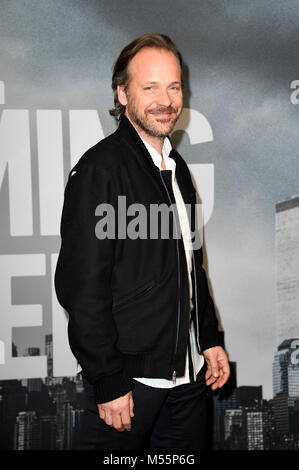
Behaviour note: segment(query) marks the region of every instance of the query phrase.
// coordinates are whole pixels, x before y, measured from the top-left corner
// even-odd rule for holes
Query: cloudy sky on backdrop
[[[298,145],[299,141],[299,107],[290,102],[290,83],[299,78],[298,60],[299,40],[299,1],[267,0],[205,0],[171,1],[148,1],[44,0],[10,1],[0,0],[0,78],[6,85],[5,107],[20,109],[97,109],[106,136],[114,129],[114,123],[107,111],[113,104],[110,82],[112,65],[122,48],[139,34],[151,31],[168,34],[178,46],[187,65],[191,95],[185,105],[201,112],[207,117],[213,129],[214,142],[192,145],[185,134],[178,148],[188,163],[213,163],[215,167],[215,202],[213,215],[204,232],[210,277],[216,304],[220,315],[230,359],[237,362],[238,385],[263,385],[265,398],[272,397],[272,362],[276,344],[275,315],[275,203],[299,193]],[[44,307],[44,328],[15,329],[14,338],[21,352],[26,346],[43,346],[43,335],[50,332],[49,305],[49,279],[36,280]],[[23,253],[58,252],[59,237],[44,239],[32,237],[32,241],[27,241]],[[4,240],[1,244],[1,253],[10,253],[14,241]],[[7,203],[3,190],[1,208]]]

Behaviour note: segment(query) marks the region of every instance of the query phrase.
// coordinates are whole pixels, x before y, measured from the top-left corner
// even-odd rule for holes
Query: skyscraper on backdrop
[[[299,338],[299,196],[295,196],[290,199],[276,204],[276,217],[275,224],[276,234],[275,238],[276,260],[276,290],[277,296],[276,300],[277,312],[277,324],[276,328],[277,338],[276,345],[279,346],[284,340],[292,338]]]
[[[273,399],[276,430],[280,435],[298,435],[299,431],[299,354],[297,350],[299,343],[299,196],[295,196],[289,199],[276,204],[275,230],[276,268],[276,293],[277,321],[276,325],[277,341],[277,350],[274,356],[273,367]]]

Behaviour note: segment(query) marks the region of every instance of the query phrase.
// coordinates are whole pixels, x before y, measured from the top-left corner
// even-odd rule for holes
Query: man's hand
[[[223,386],[227,381],[229,377],[230,373],[230,369],[227,355],[221,346],[217,346],[210,348],[203,351],[203,355],[207,363],[207,370],[205,374],[206,385],[211,385],[212,383],[211,389],[214,390]]]
[[[99,415],[101,419],[105,421],[107,425],[114,427],[117,431],[122,432],[125,430],[131,431],[131,419],[134,415],[133,409],[134,405],[132,391],[127,393],[127,394],[116,399],[102,404],[98,404]]]

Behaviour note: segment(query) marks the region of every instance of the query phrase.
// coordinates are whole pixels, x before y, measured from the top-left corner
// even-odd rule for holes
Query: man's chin
[[[166,119],[158,119],[154,120],[156,121],[155,125],[152,125],[151,128],[156,132],[161,134],[161,136],[165,136],[169,134],[173,129],[175,125],[177,119],[174,120],[173,118],[168,118]]]

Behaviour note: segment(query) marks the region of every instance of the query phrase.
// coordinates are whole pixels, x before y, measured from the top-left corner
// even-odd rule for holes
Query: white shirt
[[[180,222],[181,232],[185,250],[188,271],[189,287],[190,311],[193,307],[191,297],[192,299],[192,282],[191,278],[192,262],[192,245],[189,221],[184,201],[181,194],[179,187],[176,180],[175,173],[176,163],[169,155],[172,148],[169,139],[165,137],[162,149],[162,153],[165,164],[165,168],[172,171],[172,186]],[[188,349],[187,347],[186,356],[185,374],[180,377],[176,377],[176,382],[173,383],[172,379],[154,378],[145,378],[135,377],[134,379],[147,385],[160,388],[169,388],[190,382],[189,371]],[[204,359],[202,355],[198,353],[196,346],[195,332],[193,323],[192,321],[190,331],[190,340],[191,352],[194,374],[194,380],[196,380],[196,376],[204,363]],[[144,140],[142,139],[143,142],[151,156],[154,162],[161,171],[162,156],[157,151]]]

